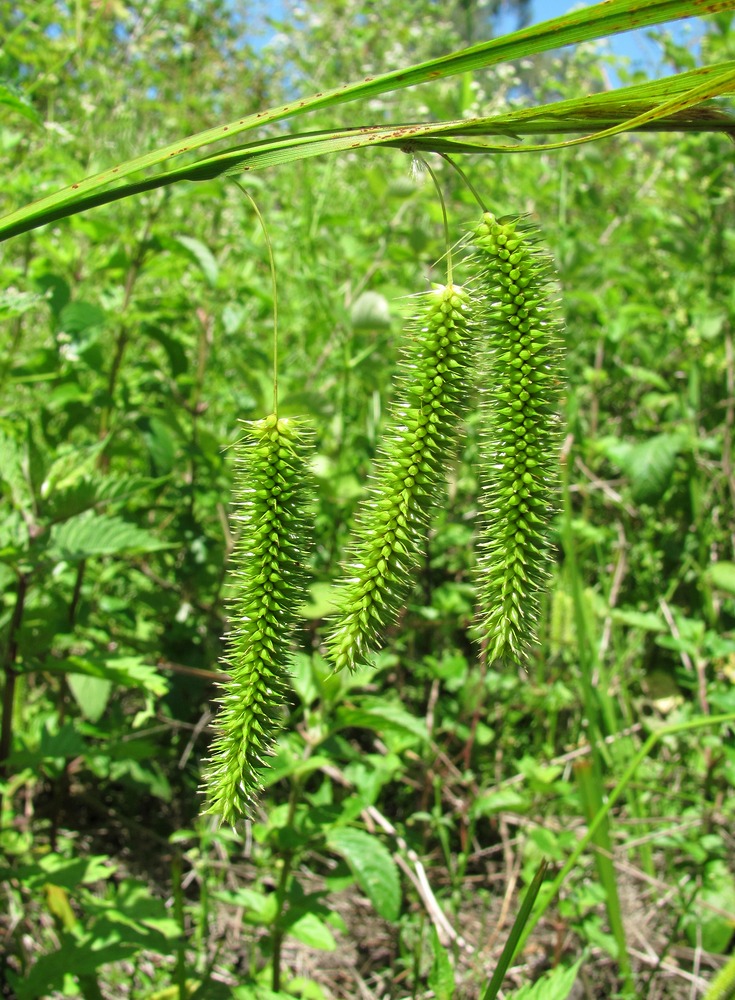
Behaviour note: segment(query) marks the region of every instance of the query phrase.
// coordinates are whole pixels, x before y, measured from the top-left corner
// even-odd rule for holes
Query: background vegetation
[[[0,985],[8,997],[334,997],[481,996],[540,860],[562,867],[649,735],[667,726],[533,927],[504,985],[508,992],[555,969],[533,996],[587,996],[693,997],[701,994],[731,947],[735,917],[732,826],[735,747],[728,727],[685,729],[697,717],[735,712],[735,523],[733,515],[735,192],[732,146],[722,134],[617,137],[591,146],[526,156],[464,158],[462,166],[495,214],[526,212],[539,224],[559,269],[568,371],[561,507],[539,651],[524,673],[490,664],[471,638],[477,439],[473,420],[408,609],[373,669],[334,678],[322,657],[323,620],[354,508],[369,473],[391,388],[404,299],[443,277],[444,240],[438,198],[399,149],[358,150],[247,175],[246,185],[266,218],[279,272],[280,412],[310,416],[317,434],[312,466],[318,489],[312,587],[293,665],[293,702],[257,814],[236,833],[200,816],[199,788],[224,634],[232,444],[241,419],[257,419],[271,410],[272,291],[264,242],[248,201],[227,178],[174,185],[58,222],[3,244],[0,260],[0,540],[5,711],[0,856],[4,910]],[[405,3],[305,0],[266,35],[249,9],[219,0],[47,2],[9,4],[2,13],[0,137],[3,159],[2,213],[182,135],[320,90],[448,52],[493,34],[494,5]],[[467,117],[587,93],[643,78],[593,43],[371,100],[364,113],[371,123]],[[709,18],[697,57],[663,33],[659,39],[667,70],[735,59],[735,16],[727,11]],[[478,207],[458,176],[434,156],[456,239],[477,220]],[[313,112],[310,129],[355,124],[353,106]]]

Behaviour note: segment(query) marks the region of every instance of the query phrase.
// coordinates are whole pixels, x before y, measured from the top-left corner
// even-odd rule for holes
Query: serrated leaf
[[[40,490],[42,498],[47,498],[52,492],[69,489],[96,469],[99,457],[106,447],[106,441],[99,441],[82,449],[74,448],[61,455],[49,466]]]
[[[395,921],[400,913],[401,893],[398,869],[389,851],[378,838],[364,831],[347,827],[340,827],[332,829],[327,838],[327,844],[330,849],[344,858],[354,873],[360,887],[371,901],[377,913],[386,920]]]
[[[44,295],[34,292],[23,292],[14,288],[0,289],[0,321],[5,321],[18,316],[44,302]]]
[[[49,664],[47,668],[49,671],[79,675],[108,681],[114,685],[140,689],[156,697],[163,697],[169,690],[168,680],[161,674],[156,666],[148,663],[140,656],[121,656],[105,658],[86,655],[75,654]]]
[[[30,487],[23,470],[25,455],[25,449],[22,443],[0,431],[0,483],[5,482],[10,492],[14,506],[20,510],[30,509],[32,505],[32,497]]]
[[[170,547],[170,543],[165,543],[148,531],[114,516],[103,515],[88,511],[52,528],[49,549],[51,553],[66,561],[74,562],[94,556],[129,554],[156,551]]]
[[[661,433],[646,441],[633,445],[621,459],[620,464],[630,479],[632,495],[635,502],[654,502],[660,498],[669,486],[674,470],[677,456],[684,450],[686,440],[679,434]]]

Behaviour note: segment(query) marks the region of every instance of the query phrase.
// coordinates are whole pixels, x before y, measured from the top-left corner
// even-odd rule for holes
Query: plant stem
[[[23,617],[25,601],[30,578],[28,573],[21,573],[18,578],[18,585],[15,604],[9,627],[8,641],[2,665],[5,680],[3,692],[2,719],[0,725],[0,776],[5,776],[5,763],[10,753],[12,743],[14,698],[16,682],[18,674],[16,667],[18,648],[17,634]]]

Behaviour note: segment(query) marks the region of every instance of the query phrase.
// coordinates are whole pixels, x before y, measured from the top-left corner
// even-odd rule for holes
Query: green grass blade
[[[649,130],[664,131],[722,131],[735,138],[735,117],[722,108],[711,104],[702,105],[701,91],[684,88],[687,81],[697,78],[708,95],[726,93],[735,88],[735,60],[716,67],[707,67],[662,80],[579,99],[564,101],[487,118],[418,124],[407,123],[359,127],[337,131],[316,131],[263,139],[228,150],[147,179],[94,192],[41,209],[42,202],[35,203],[40,215],[24,209],[0,220],[0,242],[42,225],[106,204],[184,180],[200,181],[231,173],[280,165],[309,157],[373,145],[452,153],[505,153],[552,149],[594,140],[625,131]],[[563,143],[517,146],[467,142],[462,136],[503,135],[510,138],[539,133],[589,132],[585,137]],[[654,101],[654,97],[670,93],[674,111]]]
[[[523,931],[517,950],[521,948],[560,889],[565,880],[581,856],[612,809],[620,799],[643,761],[647,758],[661,739],[698,729],[731,724],[735,721],[735,712],[717,715],[700,717],[683,722],[664,726],[650,734],[638,752],[631,760],[625,769],[622,776],[602,808],[598,812],[585,833],[580,839],[564,865],[552,882],[545,886],[541,904],[536,911],[532,913]]]
[[[357,100],[367,101],[381,94],[546,51],[563,46],[681,18],[735,9],[735,0],[610,0],[436,59],[354,83],[216,126],[78,181],[6,216],[0,222],[0,239],[29,230],[94,204],[90,199],[103,189],[140,171],[163,164],[215,142],[229,139],[242,132],[319,109]]]
[[[482,1000],[496,1000],[497,996],[509,967],[517,950],[519,941],[529,918],[545,877],[548,862],[542,861],[525,895],[493,974],[482,996]]]
[[[634,998],[635,994],[633,974],[628,951],[613,858],[613,845],[610,831],[609,814],[598,826],[592,838],[592,843],[596,846],[595,860],[600,882],[604,890],[609,925],[617,946],[619,967],[624,987],[624,997]],[[604,805],[600,785],[596,779],[593,767],[589,760],[581,760],[576,763],[574,769],[587,822],[591,823]]]

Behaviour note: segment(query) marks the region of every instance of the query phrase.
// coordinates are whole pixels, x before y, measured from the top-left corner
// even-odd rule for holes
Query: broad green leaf
[[[116,865],[112,864],[106,855],[91,855],[85,858],[65,858],[52,852],[35,864],[20,866],[12,872],[12,877],[17,879],[29,889],[36,889],[48,884],[71,890],[82,884],[89,884],[108,880],[116,870]],[[10,877],[10,869],[0,869],[2,877]]]
[[[52,528],[49,549],[51,554],[66,561],[74,562],[96,556],[128,554],[157,551],[172,546],[163,542],[151,533],[116,516],[103,515],[88,511]]]
[[[532,985],[524,985],[519,990],[507,995],[509,1000],[567,1000],[573,990],[583,959],[579,959],[574,965],[567,967],[559,966],[543,975],[539,980]]]
[[[691,947],[702,947],[704,951],[722,955],[726,950],[735,931],[735,879],[724,861],[716,860],[709,863],[706,867],[703,886],[697,895],[691,911],[684,919],[684,928]]]
[[[324,951],[334,951],[337,945],[333,935],[327,925],[313,913],[306,913],[293,923],[288,926],[288,933],[309,947]]]
[[[68,974],[73,969],[75,976],[80,978],[94,975],[97,969],[111,962],[131,959],[141,945],[117,941],[100,941],[93,932],[80,937],[69,934],[60,935],[61,946],[59,950],[38,957],[28,975],[22,979],[9,973],[8,977],[18,1000],[38,1000],[52,995],[59,996]],[[88,992],[89,997],[95,993]]]
[[[82,674],[69,674],[67,678],[70,689],[83,715],[92,722],[97,722],[102,716],[108,703],[112,688],[112,684],[110,680]]]
[[[333,762],[331,758],[324,756],[314,756],[304,760],[295,758],[285,751],[276,753],[275,757],[268,760],[268,766],[263,770],[262,779],[262,784],[264,788],[270,787],[286,777],[303,777],[321,768],[332,766]]]
[[[250,924],[273,925],[278,915],[278,900],[275,892],[266,893],[253,889],[239,888],[234,890],[221,890],[212,893],[213,897],[224,903],[245,909],[244,918]]]
[[[528,800],[512,787],[492,792],[485,792],[473,801],[469,814],[474,818],[492,815],[505,811],[522,812],[528,808]]]
[[[711,585],[717,589],[725,591],[728,593],[735,595],[735,562],[722,561],[712,564],[707,571],[707,576]]]
[[[402,706],[379,700],[372,703],[364,703],[359,707],[353,708],[341,707],[336,711],[334,730],[349,728],[364,728],[379,732],[392,731],[404,735],[410,735],[423,742],[428,741],[428,734],[424,720],[417,718],[406,711]]]
[[[33,106],[29,103],[23,94],[15,88],[10,86],[6,80],[0,83],[0,104],[21,115],[34,124],[38,125],[42,124],[42,120],[40,116]]]
[[[378,838],[363,831],[348,827],[337,827],[330,831],[327,838],[327,846],[345,859],[356,876],[359,886],[372,902],[378,914],[385,919],[395,922],[400,912],[401,898],[400,881],[397,867],[389,851]]]
[[[44,887],[47,908],[56,921],[68,932],[73,931],[78,923],[71,905],[67,892],[62,886],[46,883]]]
[[[633,497],[637,502],[646,501],[655,501],[662,496],[669,484],[673,473],[677,456],[681,453],[684,447],[684,441],[681,435],[665,433],[655,436],[647,441],[633,446],[628,456],[625,470],[630,477]]]
[[[57,731],[53,731],[46,726],[42,731],[38,752],[43,760],[62,762],[66,759],[83,754],[87,748],[83,739],[71,722],[67,722]],[[22,758],[22,753],[18,753],[18,758]]]
[[[636,502],[655,502],[660,499],[670,483],[678,456],[685,449],[686,439],[679,433],[660,433],[645,441],[635,444],[612,438],[600,441],[600,447],[629,477],[633,497]]]
[[[106,314],[99,306],[82,301],[71,301],[61,311],[59,322],[64,332],[74,335],[80,333],[97,326],[103,325],[106,321]]]

